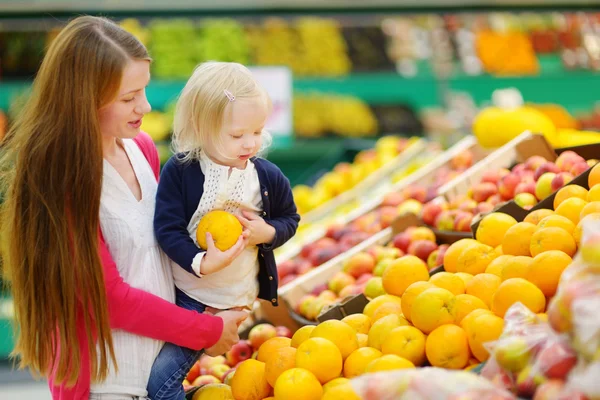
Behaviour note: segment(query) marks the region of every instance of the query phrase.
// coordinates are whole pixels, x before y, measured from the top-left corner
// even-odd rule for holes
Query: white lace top
[[[254,246],[244,250],[231,264],[218,272],[206,275],[200,278],[189,273],[172,261],[173,276],[177,287],[192,298],[206,305],[220,309],[224,309],[240,306],[251,306],[258,296],[259,287],[257,277],[259,268],[258,259],[258,248]],[[262,213],[262,198],[260,194],[260,185],[254,164],[249,160],[245,169],[231,168],[215,163],[202,152],[199,165],[205,177],[202,196],[197,208],[188,225],[188,232],[196,244],[196,229],[201,218],[210,211],[218,209],[241,215],[242,209],[258,214]],[[198,276],[204,252],[200,252],[194,259],[192,267]]]
[[[126,183],[110,163],[104,160],[104,169],[100,213],[100,224],[108,249],[124,281],[136,288],[152,293],[174,303],[174,287],[168,258],[160,249],[154,235],[153,220],[157,183],[152,170],[135,141],[124,139],[123,144],[142,190],[142,199],[138,202]],[[145,397],[147,393],[146,388],[153,363],[164,342],[128,333],[121,330],[113,330],[112,334],[119,374],[110,373],[106,381],[91,387],[92,394],[112,394]]]

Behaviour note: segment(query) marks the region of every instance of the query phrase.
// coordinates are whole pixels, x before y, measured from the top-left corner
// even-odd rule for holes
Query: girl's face
[[[224,115],[224,119],[220,135],[221,146],[210,146],[205,150],[212,159],[220,164],[241,169],[245,168],[247,160],[257,154],[261,147],[262,143],[262,132],[267,121],[269,109],[268,105],[264,98],[258,96],[253,98],[240,99],[236,99],[227,106]]]
[[[128,63],[124,69],[120,87],[116,98],[110,103],[102,107],[99,111],[100,129],[104,137],[125,138],[134,138],[140,131],[143,116],[152,109],[146,98],[145,89],[149,82],[150,78],[150,65],[148,61],[142,60],[135,60]]]

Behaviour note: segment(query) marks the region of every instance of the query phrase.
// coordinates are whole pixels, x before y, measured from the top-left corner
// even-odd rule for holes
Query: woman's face
[[[119,90],[117,95],[114,101],[102,107],[99,111],[100,126],[101,132],[105,137],[123,138],[134,138],[140,131],[143,116],[151,110],[151,107],[147,100],[145,90],[150,80],[150,65],[149,61],[141,60],[133,60],[128,62],[124,70]]]

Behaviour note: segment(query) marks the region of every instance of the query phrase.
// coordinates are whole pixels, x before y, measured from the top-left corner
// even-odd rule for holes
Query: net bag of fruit
[[[515,399],[511,393],[495,386],[489,381],[484,378],[470,372],[462,371],[453,371],[439,368],[427,367],[426,368],[408,369],[374,373],[365,375],[352,379],[352,386],[356,394],[363,400],[468,400],[504,400]]]

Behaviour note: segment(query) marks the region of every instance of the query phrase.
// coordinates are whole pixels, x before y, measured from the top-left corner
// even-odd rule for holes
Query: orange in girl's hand
[[[203,216],[198,225],[196,233],[197,242],[200,247],[205,250],[207,249],[206,234],[207,232],[211,234],[215,244],[215,247],[222,251],[226,251],[236,243],[243,231],[243,227],[237,218],[232,214],[225,211],[216,210],[208,213]]]

